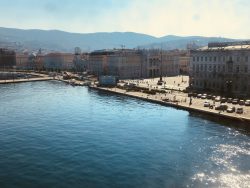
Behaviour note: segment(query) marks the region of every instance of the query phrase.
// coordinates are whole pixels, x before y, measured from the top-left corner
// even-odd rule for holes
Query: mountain
[[[26,49],[30,51],[36,51],[41,48],[46,51],[56,51],[73,52],[75,47],[80,47],[84,51],[92,51],[102,49],[106,49],[121,48],[122,45],[128,48],[146,48],[181,49],[185,49],[188,43],[194,43],[199,46],[207,45],[208,42],[221,41],[234,41],[234,39],[207,37],[194,36],[188,37],[183,37],[171,35],[166,36],[158,38],[156,37],[144,34],[129,32],[117,32],[107,33],[103,32],[97,33],[90,33],[84,34],[76,33],[72,33],[56,30],[41,30],[33,29],[29,30],[6,28],[0,27],[0,47],[6,47],[13,48],[20,51]]]
[[[140,48],[144,48],[149,49],[153,48],[156,49],[161,49],[161,48],[166,50],[177,49],[186,49],[188,44],[190,44],[198,47],[207,46],[208,43],[211,42],[229,42],[238,41],[235,39],[224,38],[218,37],[209,37],[195,36],[191,36],[183,37],[171,35],[167,35],[158,39],[158,41],[150,44],[140,46]]]

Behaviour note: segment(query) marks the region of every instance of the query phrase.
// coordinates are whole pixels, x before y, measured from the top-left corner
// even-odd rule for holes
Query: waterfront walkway
[[[192,101],[192,105],[189,105],[189,99],[185,93],[177,92],[164,94],[160,94],[152,95],[140,92],[128,92],[125,90],[117,88],[108,88],[93,86],[91,86],[91,88],[103,91],[111,92],[114,93],[128,96],[160,104],[167,106],[170,106],[178,108],[202,113],[224,118],[236,120],[243,122],[249,122],[250,124],[250,107],[248,106],[244,106],[244,114],[229,113],[225,111],[220,111],[206,107],[203,106],[205,100],[201,99],[193,99]],[[167,103],[166,99],[170,99]],[[240,105],[236,105],[237,108]],[[175,102],[170,102],[172,101],[177,101]]]
[[[27,82],[40,81],[44,81],[53,80],[53,77],[40,77],[38,78],[30,78],[20,79],[6,80],[0,80],[0,84],[5,84],[16,83]]]
[[[16,83],[29,82],[38,81],[42,81],[53,80],[54,78],[45,74],[35,73],[32,72],[28,73],[28,72],[25,74],[34,76],[36,77],[33,77],[29,78],[31,77],[17,79],[1,80],[0,79],[0,84],[5,84]],[[19,73],[23,73],[25,72],[21,72]],[[15,72],[18,73],[20,72]]]

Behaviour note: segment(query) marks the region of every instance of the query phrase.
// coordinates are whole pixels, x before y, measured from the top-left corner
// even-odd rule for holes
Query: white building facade
[[[217,43],[209,43],[208,46],[200,49],[191,51],[190,70],[190,85],[192,89],[197,90],[201,90],[211,92],[219,93],[225,96],[237,96],[241,97],[250,96],[250,41],[243,42]]]

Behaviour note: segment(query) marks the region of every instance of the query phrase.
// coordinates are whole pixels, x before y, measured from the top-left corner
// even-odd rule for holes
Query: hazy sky
[[[171,34],[185,36],[189,35],[216,36],[238,38],[250,38],[250,0],[0,0],[0,27],[28,28],[45,29],[57,29],[72,32],[84,33],[97,32],[129,31],[143,33],[158,36],[162,36]]]

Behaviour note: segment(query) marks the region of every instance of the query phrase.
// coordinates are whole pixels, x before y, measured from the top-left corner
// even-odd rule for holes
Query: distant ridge
[[[84,51],[92,51],[96,50],[105,49],[121,48],[121,45],[125,45],[126,48],[152,48],[175,49],[185,49],[188,43],[194,43],[199,46],[205,46],[209,42],[228,42],[235,41],[235,39],[224,38],[216,37],[210,37],[192,36],[182,37],[173,35],[169,35],[159,38],[152,36],[144,34],[131,32],[115,32],[107,33],[109,32],[88,33],[84,34],[78,33],[71,33],[63,31],[57,30],[46,30],[32,29],[28,30],[20,29],[8,28],[0,27],[0,47],[4,47],[13,48],[18,51],[22,51],[26,49],[30,51],[36,51],[41,48],[45,51],[54,51],[73,52],[75,47],[80,47]]]

